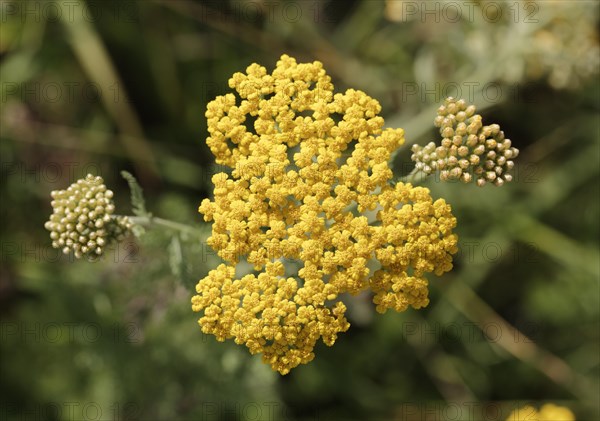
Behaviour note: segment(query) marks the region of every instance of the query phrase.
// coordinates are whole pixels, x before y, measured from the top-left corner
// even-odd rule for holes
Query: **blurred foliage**
[[[599,420],[599,265],[599,93],[598,4],[594,1],[467,2],[347,1],[103,1],[0,1],[1,130],[1,281],[0,285],[1,419],[125,419],[256,420],[315,419],[422,420],[427,410],[434,419],[503,419],[519,405],[552,401],[569,407],[580,420]],[[435,108],[449,94],[474,102],[486,121],[497,122],[520,150],[515,181],[501,189],[425,180],[435,197],[445,197],[457,214],[461,251],[454,271],[440,279],[431,279],[431,304],[425,310],[375,316],[368,297],[347,298],[352,327],[331,349],[321,345],[315,360],[282,377],[232,342],[220,343],[200,332],[189,302],[195,283],[220,261],[193,233],[173,237],[169,231],[149,230],[141,240],[130,238],[100,262],[77,262],[53,249],[43,225],[51,211],[48,195],[90,172],[101,175],[115,194],[118,213],[130,214],[128,185],[119,172],[127,169],[140,180],[149,212],[208,231],[196,208],[211,191],[210,177],[218,171],[206,146],[205,104],[228,89],[228,77],[255,61],[271,69],[282,52],[303,60],[321,60],[339,91],[356,87],[381,101],[387,125],[406,129],[407,145],[394,161],[398,176],[410,172],[410,145],[435,139]]]

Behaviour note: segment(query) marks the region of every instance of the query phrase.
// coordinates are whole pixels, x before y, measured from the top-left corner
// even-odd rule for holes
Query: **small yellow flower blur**
[[[442,274],[452,269],[452,256],[457,250],[457,236],[451,232],[457,222],[443,199],[434,201],[426,188],[390,183],[393,175],[388,163],[391,155],[404,141],[403,129],[384,129],[379,102],[360,91],[351,89],[334,95],[334,87],[320,62],[298,64],[294,58],[283,54],[271,75],[259,64],[250,64],[245,73],[235,73],[228,85],[237,92],[218,97],[207,106],[208,136],[207,142],[218,163],[231,169],[230,174],[220,173],[213,176],[214,200],[204,199],[199,208],[205,220],[213,222],[209,244],[225,262],[199,281],[192,302],[194,311],[203,313],[199,323],[203,332],[215,335],[220,342],[230,338],[246,346],[252,354],[262,353],[263,360],[282,374],[314,359],[313,349],[319,339],[330,346],[349,328],[340,294],[372,290],[377,311],[417,309],[428,305],[427,273]],[[256,273],[236,278],[236,266],[241,260],[252,264]]]
[[[506,420],[507,421],[576,421],[574,414],[568,409],[570,408],[558,406],[550,403],[544,405],[538,410],[531,406],[527,405],[512,412]]]

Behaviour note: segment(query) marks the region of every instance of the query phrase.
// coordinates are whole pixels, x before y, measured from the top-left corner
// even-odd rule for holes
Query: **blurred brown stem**
[[[584,377],[572,371],[569,365],[561,359],[548,351],[540,347],[523,333],[506,321],[465,283],[456,281],[446,292],[445,296],[451,304],[473,322],[477,324],[484,334],[488,326],[495,325],[502,334],[496,338],[494,343],[515,357],[535,368],[555,383],[569,389],[575,395],[582,399],[595,399],[592,395],[594,390]]]
[[[150,184],[158,179],[158,173],[153,153],[148,144],[144,142],[143,129],[134,109],[130,104],[124,85],[120,78],[100,37],[91,23],[85,20],[82,16],[88,16],[91,12],[87,9],[87,13],[75,14],[76,19],[62,19],[63,23],[70,36],[70,41],[75,55],[90,79],[98,85],[101,93],[100,97],[107,111],[116,124],[120,133],[119,138],[136,168],[136,173],[145,185]],[[79,6],[83,9],[87,8],[86,3],[80,2]]]

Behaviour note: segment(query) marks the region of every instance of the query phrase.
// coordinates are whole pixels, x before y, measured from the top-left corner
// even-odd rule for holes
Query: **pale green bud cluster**
[[[51,191],[53,213],[45,224],[45,228],[50,231],[53,248],[61,248],[65,255],[73,251],[76,258],[87,257],[96,257],[102,255],[106,246],[112,242],[122,240],[132,227],[130,220],[126,217],[113,215],[115,208],[112,198],[114,193],[105,186],[102,177],[89,174],[85,179],[80,179],[65,190]]]
[[[475,106],[466,104],[464,100],[456,100],[450,97],[446,99],[444,105],[439,107],[434,123],[439,128],[442,139],[440,147],[432,141],[424,147],[415,144],[412,148],[413,153],[411,159],[416,162],[416,169],[428,174],[439,171],[441,180],[460,180],[466,183],[474,181],[481,187],[490,181],[498,187],[512,180],[512,175],[507,173],[514,167],[513,159],[518,156],[519,150],[511,146],[511,141],[505,138],[503,132],[497,124],[483,126],[481,115],[475,114]]]

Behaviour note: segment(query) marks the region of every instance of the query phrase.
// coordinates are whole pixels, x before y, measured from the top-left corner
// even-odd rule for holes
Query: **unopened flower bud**
[[[74,183],[65,190],[51,192],[53,213],[45,224],[45,228],[50,231],[50,236],[53,248],[62,248],[63,253],[73,252],[77,257],[102,255],[104,246],[130,230],[132,225],[127,217],[110,217],[115,208],[112,202],[113,192],[106,189],[102,177],[89,175],[85,179],[81,179]]]
[[[465,182],[473,180],[473,175],[478,176],[476,181],[478,185],[484,185],[487,180],[492,181],[502,177],[502,182],[495,182],[496,186],[512,179],[507,173],[514,165],[511,159],[518,155],[518,150],[511,146],[511,141],[505,138],[503,132],[498,124],[493,124],[484,126],[480,115],[475,114],[475,106],[467,106],[464,100],[459,100],[449,97],[438,110],[438,115],[434,121],[435,125],[440,128],[441,146],[436,147],[435,143],[429,142],[424,148],[413,146],[413,154],[410,158],[417,163],[416,168],[420,169],[427,173],[435,171],[442,171],[441,176],[442,180],[454,179],[459,178]]]

